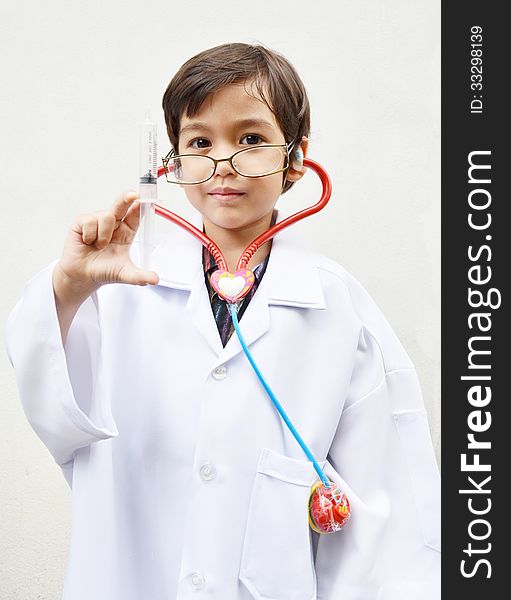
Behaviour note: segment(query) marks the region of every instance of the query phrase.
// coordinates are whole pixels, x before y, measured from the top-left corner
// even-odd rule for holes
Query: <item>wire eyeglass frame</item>
[[[205,182],[212,178],[215,174],[217,169],[218,163],[223,162],[228,162],[236,173],[244,177],[251,178],[260,178],[286,171],[290,165],[290,154],[295,146],[295,142],[291,142],[287,144],[276,144],[256,145],[236,151],[231,157],[220,159],[216,159],[212,157],[198,154],[185,154],[175,155],[172,148],[167,155],[161,159],[164,167],[166,180],[169,183],[184,185],[197,185]],[[248,152],[252,150],[262,148],[282,148],[286,150],[285,161],[284,167],[259,175],[246,175],[240,172],[234,164],[233,159],[240,154]],[[196,156],[207,159],[213,162],[214,167],[210,175],[205,179],[195,182],[182,182],[169,180],[168,176],[169,174],[167,166],[170,160],[192,156]]]

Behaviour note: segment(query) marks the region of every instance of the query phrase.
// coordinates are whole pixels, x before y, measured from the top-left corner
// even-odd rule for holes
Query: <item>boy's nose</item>
[[[218,165],[217,166],[216,173],[217,174],[221,176],[225,176],[231,174],[236,174],[236,172],[233,168],[228,160],[224,160],[216,164]]]

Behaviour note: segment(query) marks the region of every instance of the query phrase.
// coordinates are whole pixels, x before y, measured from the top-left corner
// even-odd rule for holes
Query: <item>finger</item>
[[[81,233],[82,240],[84,244],[91,245],[96,241],[97,237],[97,218],[93,215],[84,215],[78,218],[78,232]]]
[[[110,212],[106,212],[98,216],[98,226],[96,246],[99,248],[103,248],[107,246],[111,241],[113,233],[116,223],[116,219],[114,214]]]
[[[120,282],[135,285],[156,285],[159,281],[159,276],[153,271],[144,270],[138,269],[132,262],[124,267],[119,274]]]
[[[123,220],[133,232],[137,232],[140,222],[140,202],[136,201],[132,205],[129,209],[124,219]]]
[[[134,191],[130,190],[130,191],[123,193],[116,201],[112,206],[111,211],[115,217],[118,221],[122,220],[126,215],[133,202],[138,198],[138,194]]]

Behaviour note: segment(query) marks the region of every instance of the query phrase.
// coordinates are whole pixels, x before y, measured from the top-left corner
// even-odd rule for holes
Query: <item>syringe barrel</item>
[[[139,184],[140,220],[138,236],[140,243],[142,264],[142,268],[148,269],[150,264],[150,257],[153,249],[154,237],[154,204],[157,199],[157,133],[156,124],[147,117],[140,129],[140,144],[139,153],[140,161]]]
[[[138,235],[140,245],[141,261],[141,267],[144,269],[149,269],[151,255],[154,248],[154,222],[155,218],[154,209],[154,204],[150,202],[142,202],[140,205],[140,221]]]
[[[150,202],[156,202],[157,198],[157,183],[139,183],[139,203]]]

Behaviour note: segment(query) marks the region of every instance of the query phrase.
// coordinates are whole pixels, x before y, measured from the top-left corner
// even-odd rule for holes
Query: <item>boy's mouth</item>
[[[242,196],[245,192],[240,191],[233,188],[225,187],[217,187],[207,193],[214,198],[220,200],[234,200]]]

